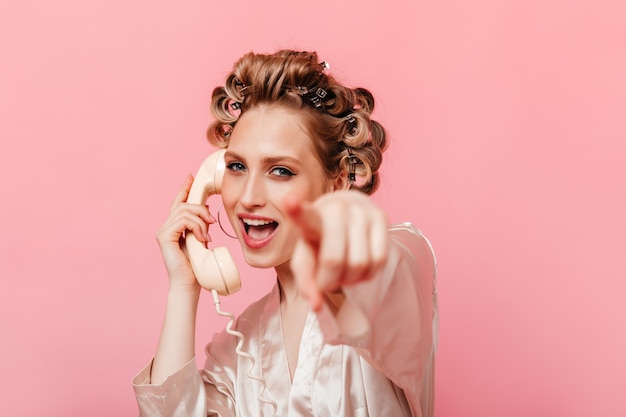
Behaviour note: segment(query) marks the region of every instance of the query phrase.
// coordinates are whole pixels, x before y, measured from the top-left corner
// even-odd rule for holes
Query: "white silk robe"
[[[344,417],[389,416],[432,417],[434,398],[434,357],[437,335],[437,307],[435,258],[429,243],[424,236],[408,222],[390,227],[391,246],[389,259],[384,269],[370,281],[342,288],[346,297],[339,311],[333,312],[328,304],[318,313],[309,312],[303,331],[297,367],[291,381],[282,334],[278,284],[268,295],[253,304],[238,318],[234,327],[246,337],[242,349],[256,360],[250,374],[264,380],[266,385],[248,376],[252,361],[235,353],[237,338],[224,332],[217,334],[206,348],[207,357],[204,367],[199,372],[193,359],[158,386],[150,384],[150,363],[132,380],[141,416],[227,417],[286,416],[340,416]],[[275,412],[267,400],[275,402],[277,408]]]

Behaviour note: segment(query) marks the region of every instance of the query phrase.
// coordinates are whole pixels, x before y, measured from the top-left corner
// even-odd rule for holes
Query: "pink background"
[[[393,142],[383,169],[383,189],[375,196],[393,221],[412,220],[433,240],[440,263],[441,334],[437,368],[437,416],[626,416],[626,309],[625,202],[626,110],[625,8],[620,1],[525,0],[423,1],[209,2],[32,0],[0,2],[1,233],[0,352],[2,416],[108,416],[137,415],[129,379],[150,359],[156,345],[166,295],[166,280],[154,236],[179,185],[211,149],[204,139],[211,89],[222,80],[236,58],[249,50],[272,51],[283,46],[317,50],[331,65],[331,72],[353,86],[368,86],[378,98],[377,118],[388,127]],[[244,290],[223,303],[236,313],[272,285],[272,271],[258,272],[242,267]],[[199,363],[204,359],[200,346],[222,325],[206,296],[200,308]],[[216,231],[213,239],[235,245]]]

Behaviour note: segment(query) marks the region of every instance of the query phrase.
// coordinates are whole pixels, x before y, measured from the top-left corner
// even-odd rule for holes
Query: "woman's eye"
[[[227,169],[233,171],[245,171],[245,167],[242,163],[238,162],[231,162],[226,165]]]
[[[276,167],[271,170],[271,174],[274,175],[281,177],[290,177],[294,175],[295,175],[292,171],[287,168],[283,167]]]

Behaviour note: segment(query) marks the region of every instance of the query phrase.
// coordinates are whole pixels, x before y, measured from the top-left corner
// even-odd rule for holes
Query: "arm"
[[[205,390],[196,366],[195,357],[179,370],[167,378],[164,382],[159,385],[150,384],[150,374],[153,363],[152,361],[134,377],[132,382],[137,402],[140,417],[207,417],[206,407]]]
[[[389,227],[384,213],[361,192],[348,190],[328,193],[311,203],[292,199],[286,201],[287,210],[301,231],[301,238],[297,241],[291,261],[292,268],[298,288],[309,300],[313,309],[318,312],[326,305],[323,300],[333,300],[329,313],[336,317],[345,337],[357,337],[370,332],[374,319],[388,311],[396,312],[390,317],[405,316],[408,321],[421,325],[424,319],[431,323],[428,328],[432,327],[435,292],[435,261],[431,246],[424,236],[409,223]],[[332,296],[340,290],[340,297]]]
[[[391,243],[387,263],[372,279],[350,286],[342,287],[345,298],[338,309],[331,309],[326,305],[320,310],[318,317],[325,339],[331,343],[347,344],[359,349],[363,356],[400,386],[415,384],[415,375],[423,375],[435,349],[437,327],[436,263],[430,244],[422,234],[409,223],[391,226],[389,233]]]
[[[194,178],[189,175],[178,193],[171,207],[169,215],[157,234],[157,241],[161,250],[169,279],[169,290],[167,300],[165,317],[151,372],[151,383],[158,384],[164,381],[166,377],[174,373],[195,356],[195,327],[197,307],[201,288],[196,279],[181,245],[183,234],[187,231],[193,232],[198,240],[204,242],[208,241],[208,224],[214,222],[206,206],[185,203]]]
[[[318,320],[326,341],[331,344],[344,344],[354,347],[361,356],[404,391],[409,402],[413,415],[432,416],[434,403],[434,364],[438,330],[438,313],[436,287],[436,261],[430,244],[423,235],[408,223],[390,227],[389,234],[391,243],[387,264],[375,277],[352,286],[343,286],[344,301],[337,309],[331,309],[326,303],[319,311]]]
[[[414,409],[421,407],[426,414],[433,402],[433,368],[437,323],[434,255],[426,238],[409,224],[389,228],[384,213],[363,194],[349,190],[326,194],[312,203],[288,201],[288,208],[292,217],[302,232],[291,261],[296,282],[301,293],[307,297],[316,313],[326,340],[330,343],[352,345],[370,363],[406,392]]]
[[[154,362],[153,360],[134,377],[132,382],[141,417],[232,417],[236,416],[234,394],[234,382],[236,370],[235,344],[232,337],[223,331],[213,336],[213,340],[206,347],[207,358],[204,369],[198,371],[195,357],[190,360],[159,384],[152,384],[150,375]]]
[[[170,288],[167,298],[166,312],[151,371],[151,383],[159,384],[189,361],[195,357],[195,331],[196,315],[199,297],[199,291],[191,290],[184,288]]]
[[[200,289],[181,245],[184,232],[193,233],[199,241],[208,242],[208,225],[214,221],[206,206],[185,203],[194,177],[188,176],[173,202],[169,215],[157,234],[157,241],[161,250],[169,280],[169,287],[164,322],[153,361],[132,380],[134,386],[141,416],[206,416],[205,390],[195,363],[195,325]]]

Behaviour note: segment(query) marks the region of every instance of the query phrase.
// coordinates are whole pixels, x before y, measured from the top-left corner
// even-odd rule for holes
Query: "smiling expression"
[[[262,268],[279,267],[290,260],[299,232],[283,209],[283,202],[289,196],[298,196],[303,200],[312,201],[324,193],[333,190],[333,181],[327,178],[317,156],[312,140],[304,128],[301,119],[296,112],[281,107],[262,105],[251,109],[242,114],[233,130],[225,156],[226,169],[222,189],[222,198],[225,210],[241,244],[246,261],[252,266]]]

